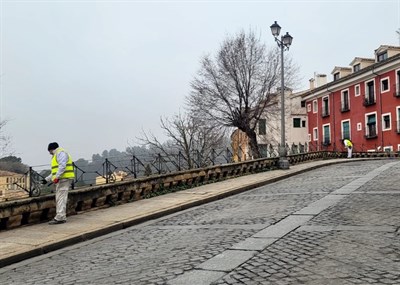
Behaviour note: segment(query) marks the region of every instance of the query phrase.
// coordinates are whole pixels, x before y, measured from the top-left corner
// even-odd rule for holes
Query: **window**
[[[312,141],[311,140],[311,134],[308,134],[308,142]]]
[[[361,131],[362,129],[362,124],[361,123],[357,123],[357,131]]]
[[[374,104],[375,104],[375,92],[374,81],[372,80],[373,81],[366,82],[366,88],[365,101],[364,105],[367,106]]]
[[[346,121],[342,121],[342,139],[350,139],[350,121],[348,120]]]
[[[354,88],[354,90],[355,96],[359,96],[360,94],[360,85],[356,85]]]
[[[304,108],[306,107],[306,105],[305,101],[301,101],[301,107]]]
[[[398,107],[396,108],[397,112],[397,133],[400,134],[400,107]]]
[[[302,120],[302,128],[305,128],[306,126],[306,121],[304,120]]]
[[[356,72],[360,70],[360,63],[353,66],[353,72]]]
[[[346,112],[350,110],[349,101],[349,92],[348,90],[344,90],[343,92],[342,90],[341,97],[341,112]]]
[[[317,100],[314,100],[313,103],[313,113],[317,113],[318,111],[318,107]]]
[[[259,119],[258,125],[258,129],[259,135],[266,135],[266,119]]]
[[[318,140],[318,129],[317,128],[313,128],[313,140],[316,141]]]
[[[382,79],[381,82],[381,92],[385,92],[389,91],[389,78],[384,78],[386,79]]]
[[[388,114],[383,114],[382,117],[382,130],[385,131],[390,130],[391,128],[391,117],[390,113]]]
[[[400,82],[400,70],[397,70],[396,73],[396,83],[394,87],[394,96],[396,97],[400,97],[400,90],[399,86]]]
[[[380,62],[386,60],[388,56],[387,53],[388,52],[383,52],[385,53],[378,54],[377,57],[378,62]]]
[[[300,128],[301,126],[301,119],[299,118],[293,118],[293,127],[296,128]]]
[[[377,137],[377,131],[376,118],[376,114],[374,113],[370,114],[366,114],[366,132],[365,134],[366,138],[373,138]]]
[[[333,80],[335,81],[339,79],[340,77],[340,73],[338,72],[334,74],[333,77],[334,77]]]
[[[310,112],[311,112],[311,104],[308,104],[307,107],[307,111]]]
[[[322,103],[323,101],[322,108],[322,117],[330,116],[329,115],[329,97],[324,97]]]
[[[330,126],[329,124],[327,125],[323,125],[323,144],[325,145],[329,145],[331,143],[330,138]]]
[[[386,146],[382,149],[386,152],[392,152],[393,150],[393,146]]]

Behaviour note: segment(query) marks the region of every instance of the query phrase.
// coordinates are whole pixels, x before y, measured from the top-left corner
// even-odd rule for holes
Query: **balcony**
[[[341,106],[341,110],[342,114],[343,112],[347,112],[351,110],[350,109],[348,102],[342,102]]]
[[[398,84],[394,84],[393,86],[393,90],[396,90],[393,92],[393,96],[399,98],[400,98],[400,86]]]
[[[327,146],[331,145],[331,141],[330,138],[327,138],[323,140],[323,146]]]
[[[372,125],[368,125],[366,130],[365,137],[367,139],[372,139],[377,138],[377,136],[376,125],[374,124],[370,124]]]
[[[364,103],[363,105],[366,106],[370,106],[376,104],[376,101],[374,96],[367,96],[366,98],[365,96]]]

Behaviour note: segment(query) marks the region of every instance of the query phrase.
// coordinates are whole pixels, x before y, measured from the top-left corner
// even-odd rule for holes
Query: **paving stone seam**
[[[400,162],[394,162],[382,166],[373,170],[362,177],[357,179],[338,189],[298,211],[286,217],[274,224],[267,227],[241,242],[242,243],[251,238],[276,238],[276,240],[261,250],[250,250],[253,252],[260,252],[278,240],[304,226],[309,220],[318,215],[323,211],[334,206],[348,196],[357,189],[384,171],[397,164]],[[235,244],[229,249],[216,256],[200,264],[197,268],[204,268],[201,266],[206,266],[210,261],[213,265],[215,259],[227,252],[238,251],[239,255],[245,249],[236,249]],[[337,190],[350,188],[350,193],[349,190],[343,192]],[[186,273],[177,278],[184,279]],[[242,263],[244,263],[253,257],[250,257]],[[172,280],[170,284],[177,284]],[[295,217],[300,217],[301,219],[296,220]]]

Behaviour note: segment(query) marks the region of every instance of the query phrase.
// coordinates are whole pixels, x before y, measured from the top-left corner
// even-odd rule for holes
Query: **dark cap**
[[[57,142],[53,142],[49,144],[48,147],[48,151],[57,149],[59,146]]]

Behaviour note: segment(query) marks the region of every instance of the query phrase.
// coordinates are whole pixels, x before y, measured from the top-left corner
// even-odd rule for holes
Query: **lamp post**
[[[284,88],[285,90],[284,83],[284,50],[288,50],[292,42],[293,38],[288,32],[279,39],[278,38],[281,28],[276,21],[270,27],[272,34],[274,37],[277,44],[281,51],[281,110],[281,141],[279,153],[279,168],[284,169],[289,169],[289,163],[287,159],[286,145],[285,134],[285,111]]]

